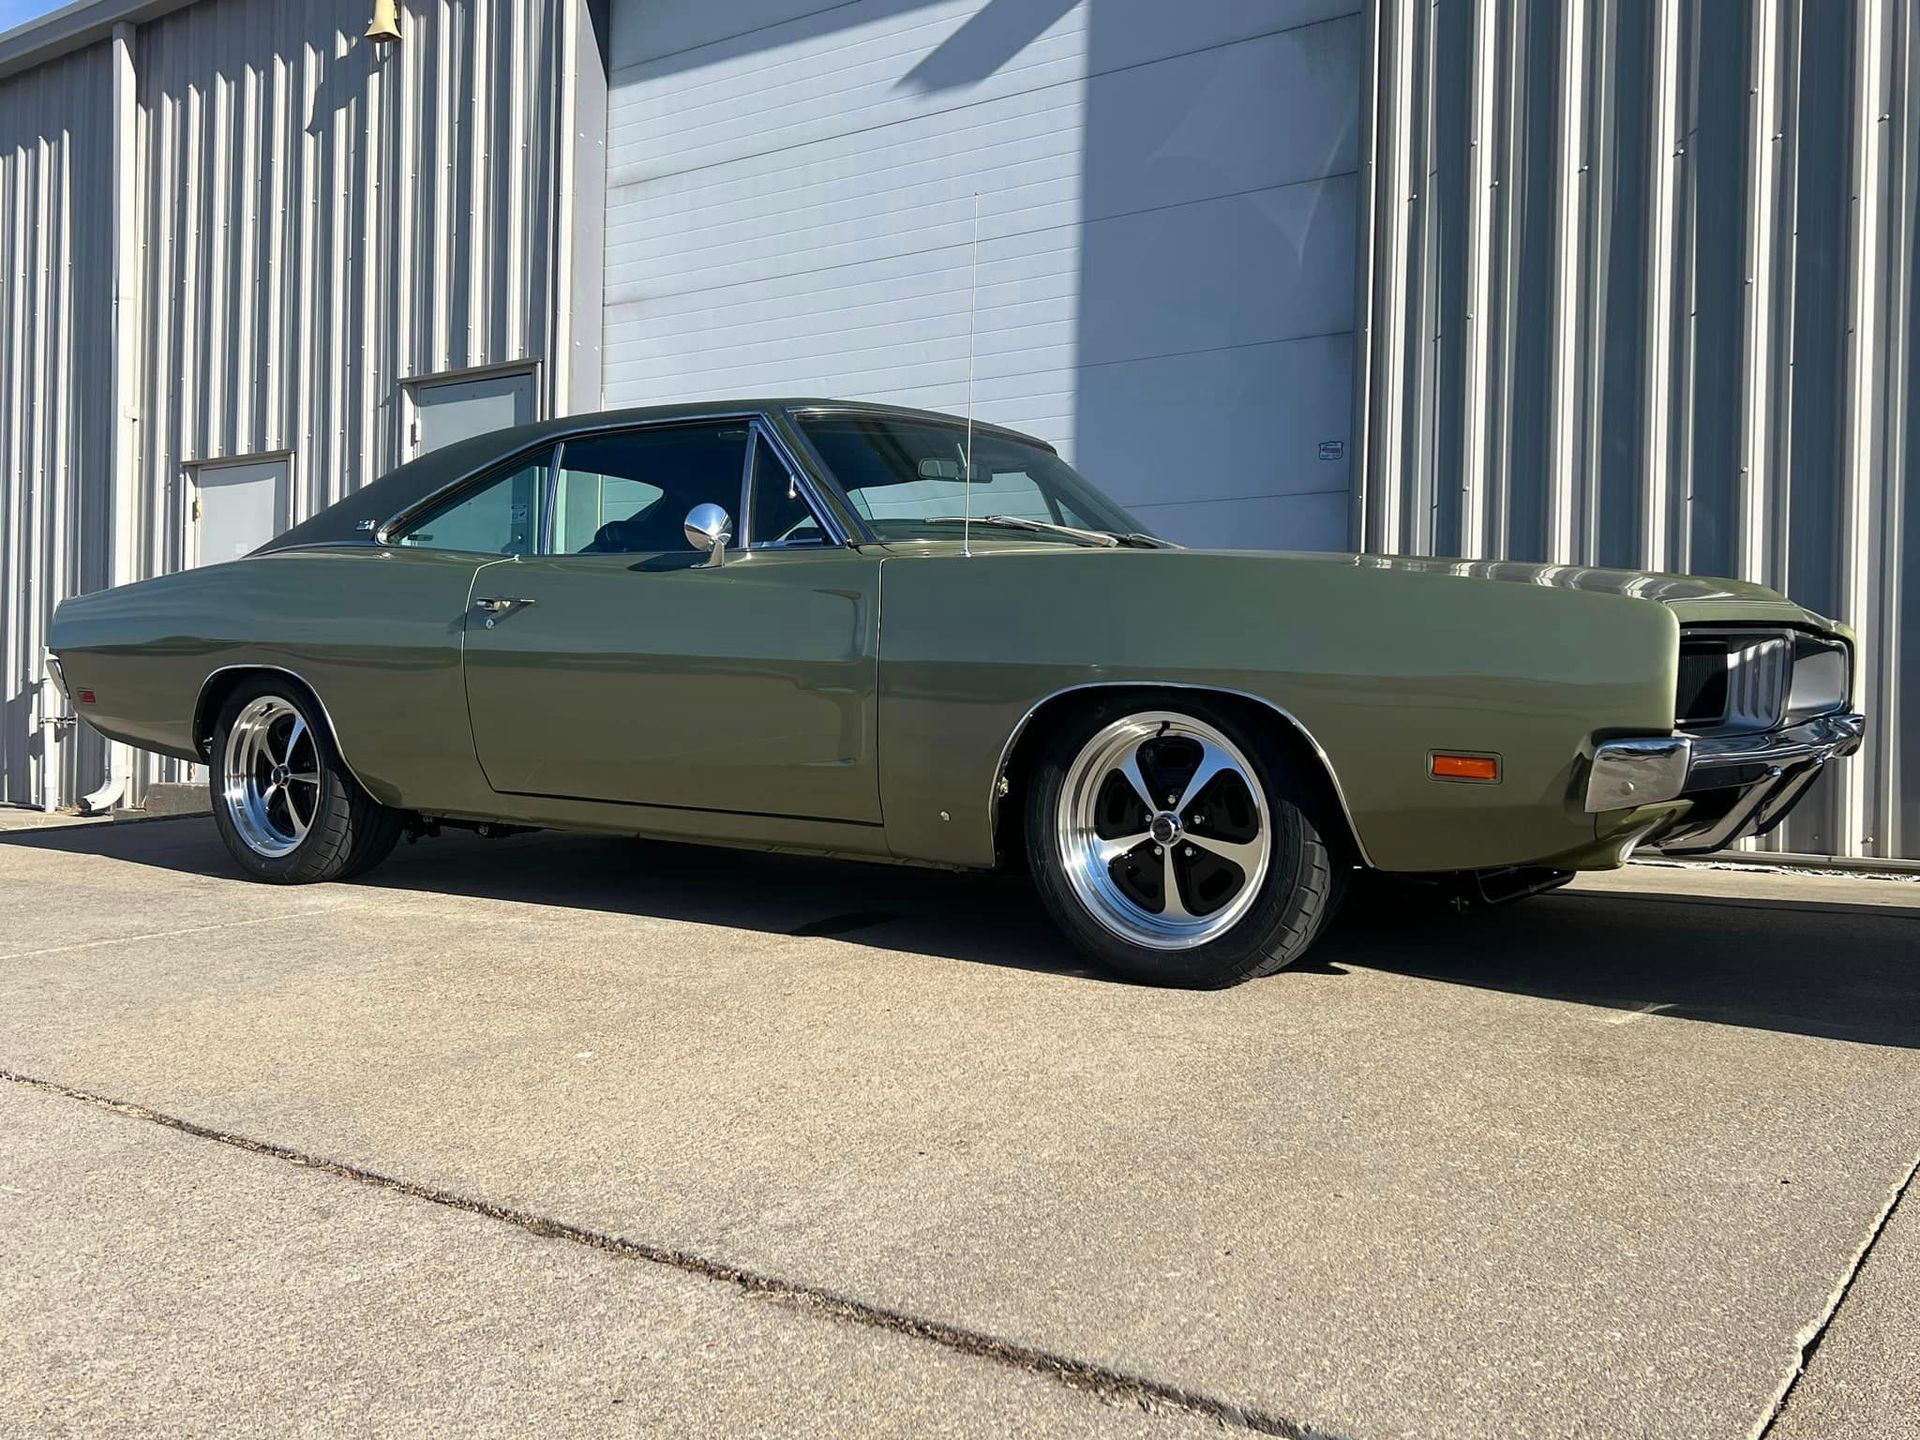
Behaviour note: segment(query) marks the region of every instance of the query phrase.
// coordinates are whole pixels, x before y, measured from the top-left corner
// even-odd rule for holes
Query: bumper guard
[[[1594,813],[1662,803],[1676,799],[1694,799],[1701,818],[1683,814],[1674,828],[1653,835],[1647,843],[1668,854],[1695,854],[1720,849],[1746,836],[1766,833],[1779,823],[1806,792],[1828,760],[1854,753],[1863,741],[1865,718],[1857,713],[1835,713],[1813,717],[1766,732],[1729,736],[1670,736],[1607,742],[1597,747],[1587,781],[1585,808]]]

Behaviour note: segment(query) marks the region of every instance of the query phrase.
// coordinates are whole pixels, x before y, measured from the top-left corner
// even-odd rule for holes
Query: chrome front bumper
[[[1671,736],[1608,742],[1596,747],[1586,786],[1585,809],[1596,813],[1652,805],[1678,799],[1695,800],[1694,813],[1677,817],[1675,826],[1650,836],[1648,843],[1668,854],[1704,853],[1774,828],[1800,799],[1830,759],[1851,754],[1862,745],[1864,717],[1855,713],[1834,713],[1810,718],[1771,731],[1733,736]]]

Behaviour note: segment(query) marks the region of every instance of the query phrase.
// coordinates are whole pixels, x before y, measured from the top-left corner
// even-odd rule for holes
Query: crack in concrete
[[[174,938],[220,930],[272,923],[294,919],[299,919],[338,907],[323,905],[279,913],[187,927],[171,930],[125,935],[104,936],[89,940],[36,949],[0,954],[0,962],[9,962],[33,958],[38,958],[115,945]]]
[[[1887,1202],[1869,1229],[1867,1237],[1831,1294],[1826,1309],[1814,1326],[1803,1332],[1797,1362],[1780,1389],[1772,1406],[1751,1432],[1756,1440],[1765,1440],[1785,1413],[1796,1389],[1806,1374],[1826,1335],[1897,1208],[1920,1173],[1920,1155],[1905,1175],[1892,1189]]]
[[[686,1251],[635,1240],[472,1197],[192,1121],[141,1105],[1,1068],[0,1080],[73,1100],[192,1136],[455,1210],[506,1223],[542,1238],[568,1241],[626,1259],[644,1261],[733,1286],[750,1295],[780,1299],[824,1317],[912,1337],[956,1353],[1001,1364],[1116,1403],[1185,1413],[1253,1433],[1291,1440],[1353,1440],[1348,1437],[1201,1392],[961,1326],[878,1305],[811,1284],[786,1279]]]

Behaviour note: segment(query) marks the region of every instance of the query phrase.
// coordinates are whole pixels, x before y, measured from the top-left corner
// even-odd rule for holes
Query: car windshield
[[[1089,485],[1066,462],[1045,446],[981,429],[973,432],[971,496],[966,475],[967,433],[965,424],[865,414],[800,417],[799,422],[854,507],[882,540],[956,537],[968,513],[977,527],[1001,529],[1024,540],[1073,545],[1112,543],[1106,535],[1133,536],[1143,532],[1140,523]]]

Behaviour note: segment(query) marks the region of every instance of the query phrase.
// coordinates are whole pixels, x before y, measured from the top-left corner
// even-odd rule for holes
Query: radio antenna
[[[973,480],[973,441],[975,342],[977,323],[977,294],[979,239],[979,194],[976,190],[973,196],[973,227],[970,268],[970,298],[966,392],[967,406],[965,447],[963,465],[963,557],[970,557],[971,491]]]

